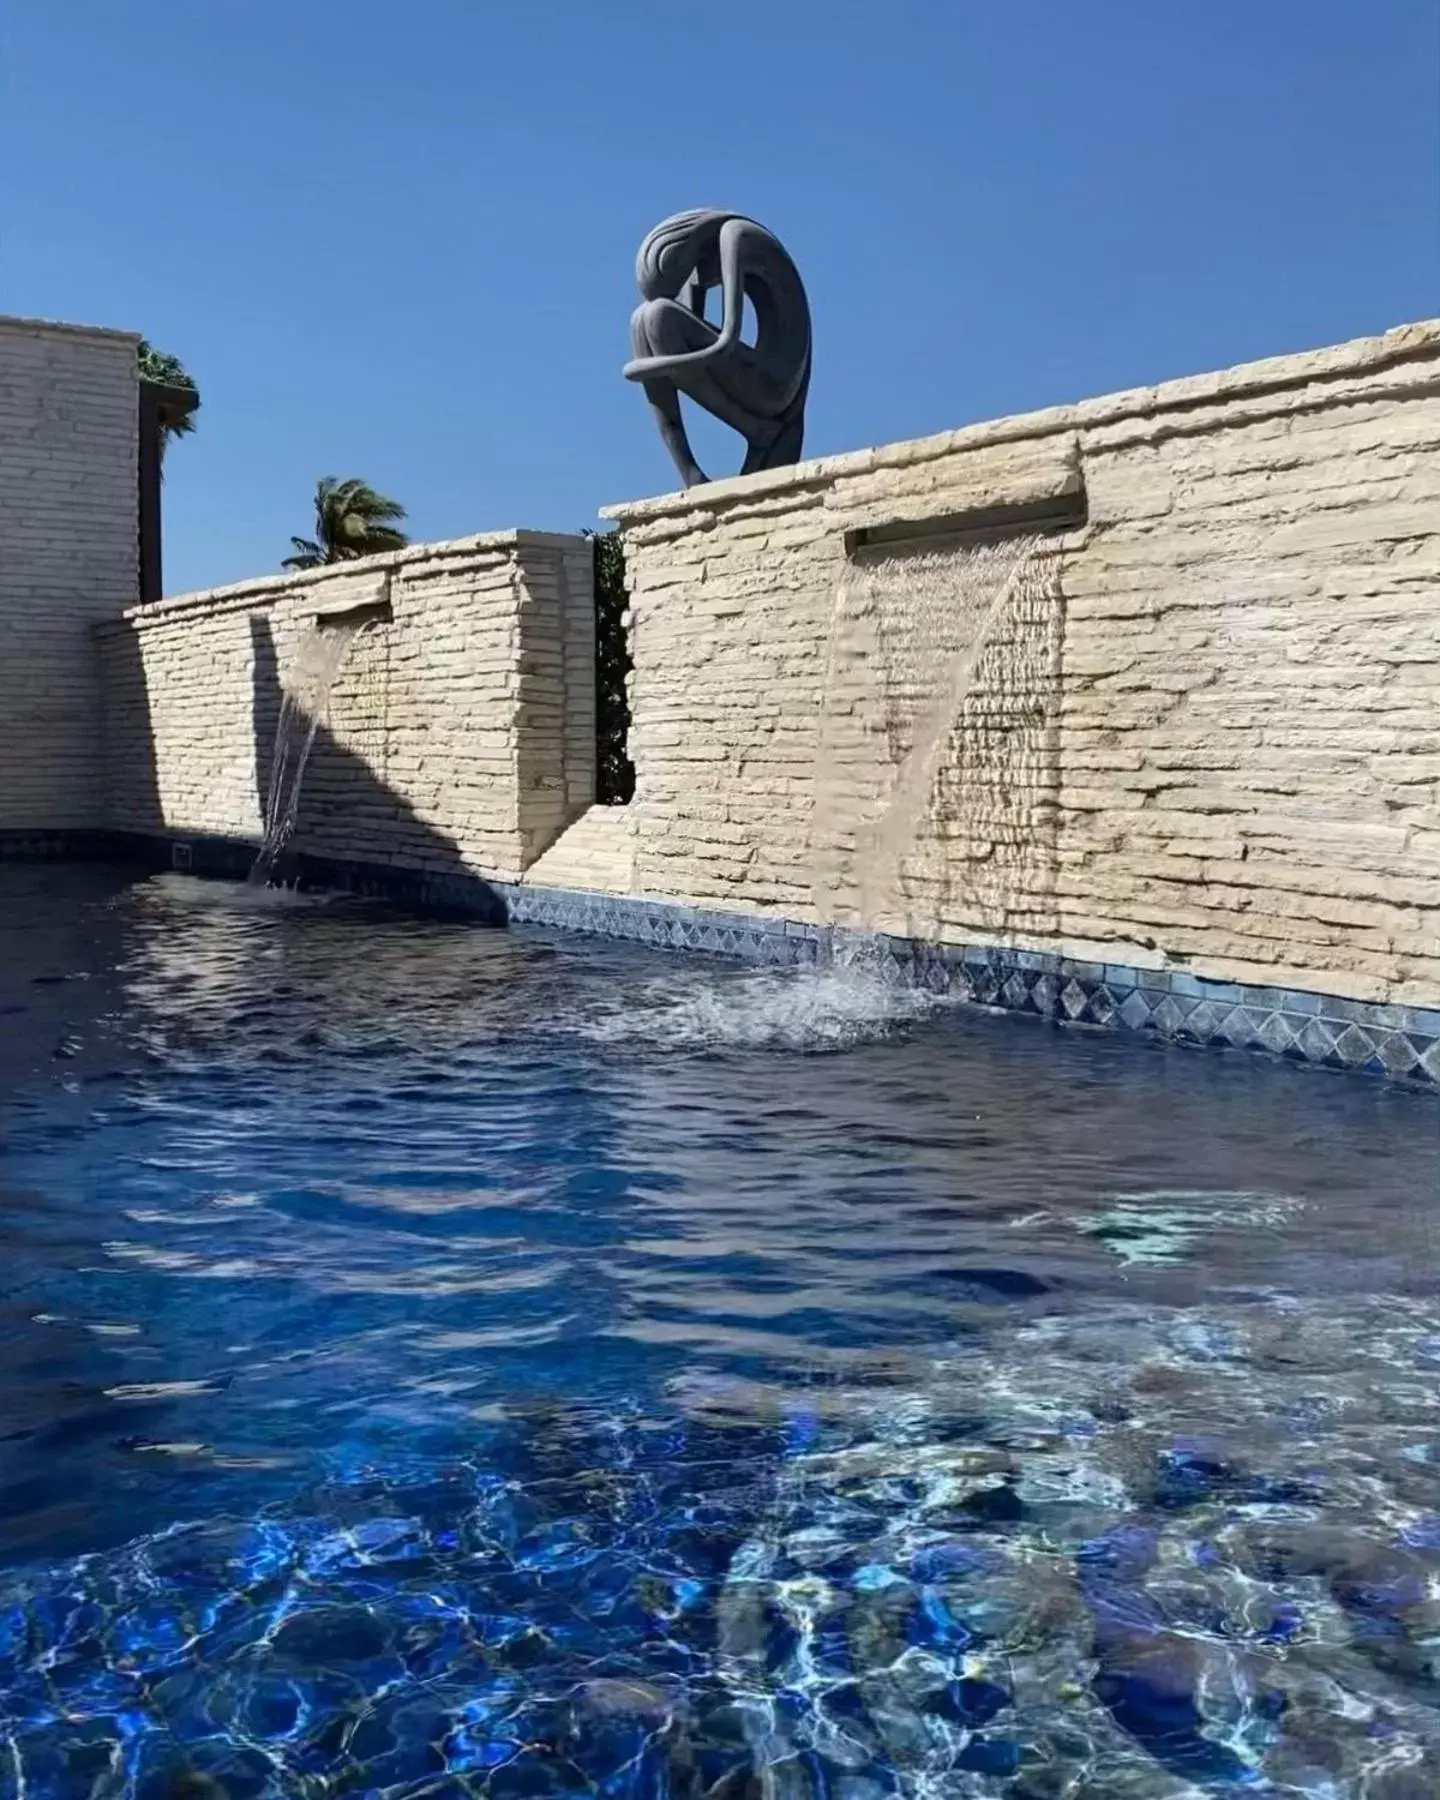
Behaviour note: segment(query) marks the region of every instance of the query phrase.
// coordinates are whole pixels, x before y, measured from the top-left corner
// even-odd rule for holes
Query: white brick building
[[[98,658],[90,628],[95,620],[116,615],[137,598],[137,336],[128,333],[0,316],[0,759],[0,832],[86,829],[104,826]]]

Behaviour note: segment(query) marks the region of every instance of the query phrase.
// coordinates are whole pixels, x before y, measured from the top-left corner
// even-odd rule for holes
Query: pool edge
[[[1375,1076],[1413,1088],[1440,1089],[1440,1011],[1344,998],[1315,991],[1210,980],[1180,968],[1156,969],[1075,961],[1056,952],[914,939],[824,927],[773,915],[711,910],[671,901],[488,880],[480,876],[301,855],[296,859],[299,884],[389,900],[429,914],[471,919],[484,924],[540,927],[782,967],[808,965],[861,951],[884,980],[1063,1025],[1127,1031],[1171,1043],[1249,1049],[1298,1063]],[[0,831],[0,860],[115,860],[218,876],[244,876],[257,848],[249,839],[185,833],[146,836],[108,831]]]

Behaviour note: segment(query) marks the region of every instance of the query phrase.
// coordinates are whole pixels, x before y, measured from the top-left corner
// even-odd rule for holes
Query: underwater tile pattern
[[[502,889],[509,922],[614,936],[666,948],[683,948],[774,965],[863,959],[887,980],[1007,1011],[1026,1013],[1062,1024],[1124,1029],[1176,1043],[1257,1049],[1300,1063],[1362,1072],[1421,1085],[1440,1085],[1440,1011],[1372,1004],[1306,991],[1209,981],[1188,971],[1078,962],[1052,953],[975,945],[946,945],[728,912],[720,913],[640,899],[510,885]]]

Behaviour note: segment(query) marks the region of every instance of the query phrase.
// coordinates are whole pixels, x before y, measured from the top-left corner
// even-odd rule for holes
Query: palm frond
[[[367,556],[405,548],[409,541],[404,533],[385,527],[368,527],[362,531],[352,533],[347,540],[356,555]]]
[[[379,493],[360,480],[351,479],[337,485],[330,497],[330,505],[335,512],[344,516],[353,516],[378,523],[397,521],[405,517],[405,509],[400,503]]]
[[[400,549],[410,541],[404,532],[397,529],[397,522],[405,518],[405,508],[398,502],[382,494],[357,477],[343,478],[324,476],[317,483],[315,495],[315,540],[292,540],[305,556],[315,558],[302,566],[319,566]]]
[[[157,385],[183,388],[198,392],[196,384],[177,357],[157,349],[142,338],[137,347],[137,371],[140,379]]]
[[[292,536],[291,541],[295,554],[282,560],[282,568],[299,570],[322,566],[327,559],[319,543],[313,540]]]
[[[370,554],[379,548],[398,548],[405,542],[404,534],[395,530],[395,522],[405,514],[398,503],[379,493],[359,478],[349,478],[342,481],[327,480],[323,490],[317,490],[317,509],[321,520],[320,533],[322,541],[335,553]]]

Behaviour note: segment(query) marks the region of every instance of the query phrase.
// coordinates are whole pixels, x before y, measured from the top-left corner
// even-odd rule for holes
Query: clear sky
[[[167,472],[167,588],[177,591],[275,568],[292,532],[307,532],[316,476],[358,474],[407,503],[418,539],[506,526],[578,529],[605,503],[674,486],[640,393],[621,380],[638,239],[667,212],[702,204],[750,212],[788,243],[810,288],[817,339],[806,452],[838,451],[1346,338],[1440,312],[1440,0],[728,0],[345,0],[4,0],[0,24],[0,310],[136,328],[184,360],[204,394],[199,433],[173,449]],[[703,458],[728,473],[738,447],[717,430],[697,433]]]

